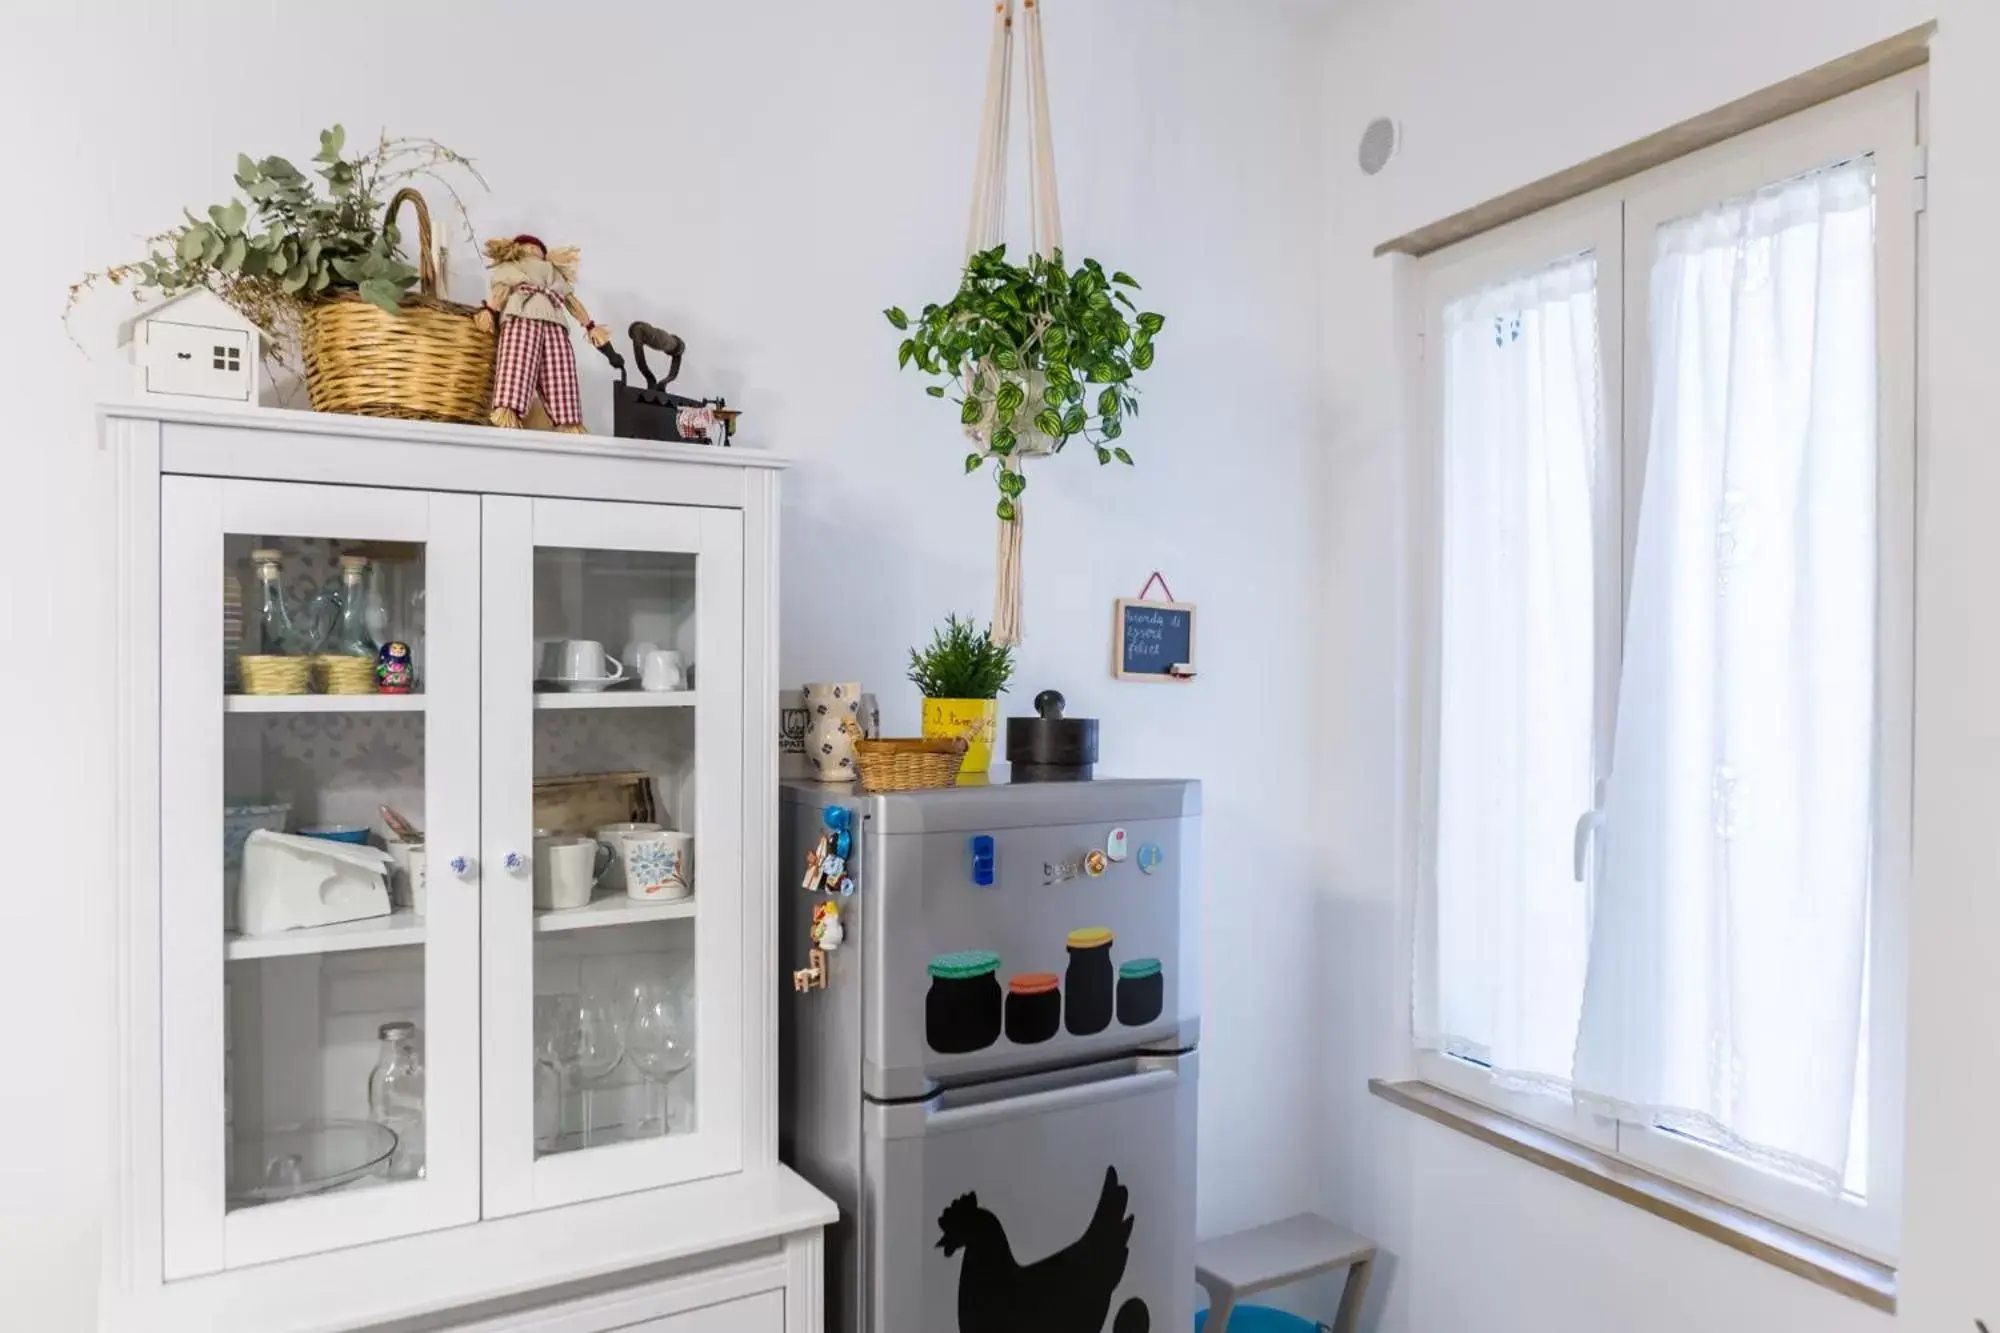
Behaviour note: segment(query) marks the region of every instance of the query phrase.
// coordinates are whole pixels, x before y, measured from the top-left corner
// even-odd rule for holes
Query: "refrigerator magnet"
[[[837,951],[844,939],[844,930],[841,924],[837,902],[827,901],[817,904],[814,909],[811,930],[811,940],[818,948],[828,952]]]
[[[1104,852],[1110,861],[1123,862],[1128,856],[1128,835],[1124,828],[1115,828],[1109,832]]]
[[[801,887],[807,891],[814,891],[819,887],[822,880],[824,863],[829,853],[827,838],[823,835],[814,848],[807,853],[805,871]]]
[[[1101,877],[1106,871],[1108,863],[1106,852],[1094,848],[1086,854],[1083,861],[1084,869],[1087,875],[1092,878]]]
[[[1137,858],[1138,867],[1143,873],[1151,874],[1162,864],[1164,857],[1161,847],[1157,844],[1149,842],[1141,845],[1138,851]]]

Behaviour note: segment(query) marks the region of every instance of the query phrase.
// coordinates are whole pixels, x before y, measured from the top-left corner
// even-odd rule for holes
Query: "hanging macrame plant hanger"
[[[966,249],[967,257],[1001,244],[1005,238],[1009,130],[1017,0],[996,0],[986,95],[978,148]],[[1029,136],[1030,239],[1034,251],[1051,258],[1063,245],[1048,104],[1041,7],[1038,0],[1020,0]],[[1022,505],[1017,494],[1012,518],[1000,520],[996,552],[996,591],[991,637],[996,644],[1016,644],[1021,636]],[[1024,455],[1046,454],[1051,447],[1047,436],[1024,429],[1014,452],[1000,460],[1003,467],[1018,471]],[[985,418],[967,428],[967,434],[984,448],[991,432],[991,408]],[[984,363],[968,373],[969,388],[999,372]],[[1029,401],[1039,401],[1042,386],[1037,375],[1026,384]]]

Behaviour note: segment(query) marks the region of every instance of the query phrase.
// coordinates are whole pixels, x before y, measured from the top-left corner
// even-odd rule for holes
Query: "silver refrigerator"
[[[781,1156],[840,1205],[841,1220],[828,1236],[827,1333],[1180,1333],[1193,1325],[1200,785],[1182,780],[1098,780],[866,795],[849,786],[788,781],[782,795]],[[843,939],[825,955],[825,987],[796,991],[790,973],[808,966],[815,906],[836,903]],[[845,847],[841,876],[824,876],[822,858]]]

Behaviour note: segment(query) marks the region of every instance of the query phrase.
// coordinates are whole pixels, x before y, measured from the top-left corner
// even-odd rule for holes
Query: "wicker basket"
[[[302,655],[242,655],[238,660],[238,670],[243,693],[263,696],[305,694],[308,690],[310,660]]]
[[[866,792],[897,791],[948,787],[955,784],[968,747],[964,739],[858,739],[853,742],[861,785]]]
[[[329,654],[321,654],[312,658],[317,683],[323,693],[335,695],[373,694],[377,691],[376,659],[366,657]]]
[[[406,199],[414,204],[418,221],[420,296],[406,300],[394,316],[348,292],[310,308],[304,320],[303,347],[310,403],[315,411],[382,417],[473,423],[484,421],[489,411],[497,336],[474,326],[475,308],[438,299],[439,278],[433,253],[431,220],[423,198],[413,189],[403,188],[390,200],[385,227]]]

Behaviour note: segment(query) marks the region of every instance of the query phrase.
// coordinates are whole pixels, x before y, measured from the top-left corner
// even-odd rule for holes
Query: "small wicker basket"
[[[950,787],[955,784],[969,746],[961,737],[932,739],[857,739],[853,742],[861,787],[868,792],[897,791]]]
[[[414,204],[418,220],[419,296],[405,300],[399,313],[392,315],[349,292],[311,307],[305,316],[302,341],[309,397],[314,411],[381,417],[471,423],[483,422],[489,412],[497,336],[473,325],[476,308],[440,300],[429,211],[417,191],[404,187],[388,205],[385,227],[406,199]]]
[[[261,696],[303,694],[308,692],[311,662],[304,656],[251,654],[240,656],[237,664],[242,693]]]
[[[355,695],[376,693],[377,687],[375,658],[329,654],[320,654],[311,659],[321,691],[333,695]]]

